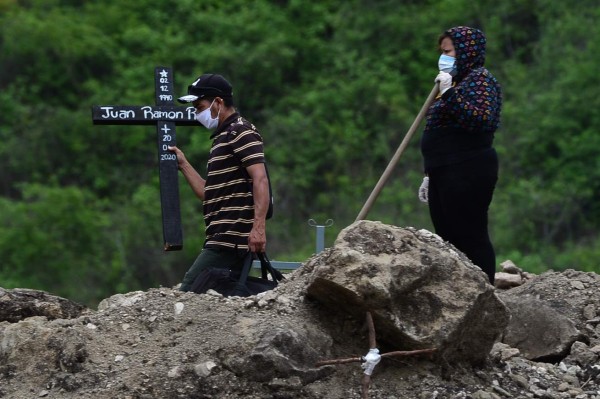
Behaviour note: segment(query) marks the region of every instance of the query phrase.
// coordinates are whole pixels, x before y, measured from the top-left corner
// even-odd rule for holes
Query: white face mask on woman
[[[456,61],[455,57],[450,56],[443,54],[441,54],[438,63],[439,71],[449,73],[453,76],[456,72],[455,65]]]
[[[211,113],[211,108],[215,100],[214,99],[209,107],[201,112],[195,114],[195,119],[201,124],[207,128],[207,129],[212,130],[216,129],[219,123],[219,118],[220,110],[219,108],[218,114],[216,118],[212,118]]]

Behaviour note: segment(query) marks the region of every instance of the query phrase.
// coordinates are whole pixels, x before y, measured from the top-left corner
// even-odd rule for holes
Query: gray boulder
[[[579,329],[583,330],[589,318],[593,318],[596,314],[587,314],[582,311],[588,307],[595,309],[600,309],[600,290],[597,289],[600,284],[600,275],[594,273],[578,271],[569,269],[562,272],[548,271],[538,276],[534,279],[519,287],[513,288],[504,294],[515,297],[521,297],[525,295],[529,295],[537,297],[559,312],[575,322]]]
[[[524,316],[524,320],[530,320],[534,318],[543,324],[538,326],[530,321],[527,325],[528,331],[521,331],[525,326],[515,327],[513,322],[510,327],[504,334],[503,342],[515,342],[521,339],[517,337],[509,337],[513,334],[529,334],[538,336],[546,331],[557,331],[562,330],[559,346],[554,345],[548,356],[553,357],[557,348],[564,357],[568,352],[563,348],[574,341],[571,337],[574,332],[568,333],[566,325],[571,324],[581,335],[576,338],[592,347],[600,344],[600,318],[597,317],[600,309],[600,275],[568,269],[562,272],[547,271],[522,285],[502,292],[499,295],[502,300],[508,303],[512,313],[528,312],[525,316],[516,315],[517,319]],[[537,358],[536,351],[524,351]],[[536,299],[536,304],[526,305],[531,302]],[[552,308],[552,315],[547,308]],[[524,306],[528,309],[517,309]],[[545,306],[537,306],[542,302]],[[536,311],[542,314],[535,315]],[[565,319],[570,321],[568,324]]]
[[[558,312],[543,301],[531,296],[512,297],[507,295],[500,296],[509,309],[512,317],[503,335],[502,342],[520,350],[522,356],[530,360],[551,361],[564,358],[569,352],[571,345],[582,337],[574,322]]]
[[[427,231],[396,227],[373,221],[359,221],[341,231],[333,247],[310,259],[304,267],[311,272],[306,294],[334,310],[348,313],[362,319],[367,309],[372,313],[377,334],[377,339],[401,350],[436,348],[438,356],[449,362],[460,362],[479,363],[486,359],[493,345],[509,322],[509,312],[496,295],[485,274],[451,245],[445,242],[438,236]]]
[[[332,373],[334,369],[330,367],[318,368],[314,366],[319,360],[322,354],[327,353],[331,343],[331,338],[315,329],[297,328],[282,325],[281,327],[273,330],[267,330],[261,333],[259,342],[247,353],[237,353],[221,354],[222,361],[238,375],[242,375],[251,380],[256,381],[267,382],[277,378],[284,379],[295,377],[305,384],[324,378]]]
[[[88,309],[84,306],[67,299],[52,295],[46,292],[32,289],[5,289],[0,287],[0,321],[5,321],[13,323],[35,316],[43,316],[50,320],[76,318],[83,314]]]

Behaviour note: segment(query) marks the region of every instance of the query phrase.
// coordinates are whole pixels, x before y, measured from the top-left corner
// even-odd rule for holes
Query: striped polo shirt
[[[253,225],[254,213],[254,202],[252,194],[252,180],[247,172],[246,167],[258,163],[265,163],[263,141],[255,126],[243,118],[238,113],[234,113],[210,136],[213,140],[208,161],[203,207],[206,230],[206,247],[223,247],[244,250],[248,250],[248,237]]]

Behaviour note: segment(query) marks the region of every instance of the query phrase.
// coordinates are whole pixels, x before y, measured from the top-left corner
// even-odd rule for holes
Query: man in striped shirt
[[[179,167],[193,191],[203,202],[203,210],[206,227],[206,239],[203,249],[184,277],[180,287],[180,291],[189,291],[199,273],[207,268],[241,269],[246,251],[264,252],[266,245],[266,217],[270,200],[262,138],[254,126],[240,115],[234,107],[232,86],[219,74],[204,74],[188,87],[188,94],[178,99],[181,103],[192,103],[196,111],[196,120],[212,132],[210,137],[213,141],[207,165],[207,175],[205,180],[187,160],[183,152],[177,147],[168,148],[176,153]]]

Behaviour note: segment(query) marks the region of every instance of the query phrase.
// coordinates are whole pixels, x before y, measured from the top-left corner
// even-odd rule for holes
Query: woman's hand
[[[444,94],[448,89],[452,87],[452,77],[449,73],[440,71],[436,78],[435,77],[435,82],[439,82],[440,92],[442,94]]]

